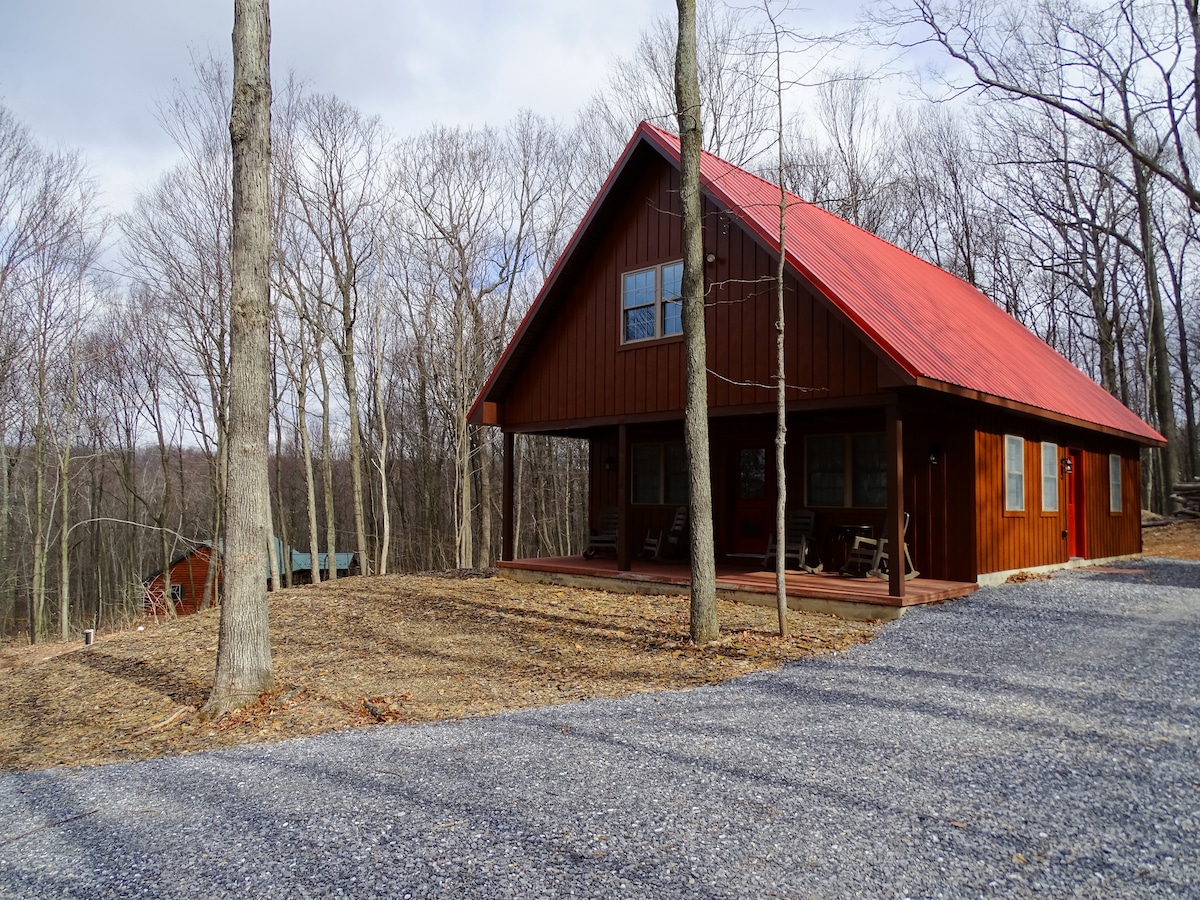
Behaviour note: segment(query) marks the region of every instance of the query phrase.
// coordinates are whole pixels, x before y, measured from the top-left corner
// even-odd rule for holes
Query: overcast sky
[[[272,69],[276,79],[292,69],[320,92],[334,93],[404,135],[437,121],[453,124],[504,123],[521,107],[568,121],[602,82],[613,57],[630,53],[640,33],[658,14],[674,14],[674,0],[277,0],[272,5]],[[45,142],[84,151],[114,212],[175,159],[174,149],[155,121],[155,109],[177,81],[191,83],[191,54],[229,56],[233,1],[223,0],[0,0],[0,99]]]

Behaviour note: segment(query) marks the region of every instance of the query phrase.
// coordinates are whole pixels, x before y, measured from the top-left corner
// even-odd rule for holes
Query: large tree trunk
[[[268,625],[264,554],[269,542],[267,450],[269,390],[269,265],[271,245],[270,206],[270,113],[271,91],[269,68],[270,25],[268,0],[235,0],[233,39],[234,85],[230,124],[233,158],[233,195],[231,247],[232,296],[228,446],[229,460],[226,513],[225,596],[221,608],[218,651],[213,690],[203,712],[206,717],[218,716],[247,703],[274,685]]]
[[[695,643],[714,641],[719,632],[715,601],[715,566],[709,450],[702,221],[699,176],[702,130],[696,54],[696,0],[677,0],[679,32],[676,59],[676,94],[681,156],[680,196],[683,236],[682,313],[686,366],[685,438],[689,469],[689,489],[691,573],[690,635]]]
[[[1158,511],[1169,516],[1175,507],[1170,498],[1179,472],[1178,457],[1178,439],[1174,409],[1170,362],[1156,261],[1152,211],[1149,190],[1148,175],[1141,164],[1133,160],[1135,189],[1144,264],[1143,268],[1150,309],[1150,333],[1148,337],[1149,370],[1160,432],[1166,437],[1167,445],[1162,451],[1162,466],[1157,498]]]
[[[371,575],[371,557],[364,517],[364,493],[362,473],[361,422],[359,415],[357,377],[352,320],[349,313],[350,304],[348,290],[344,302],[344,314],[347,318],[344,334],[343,371],[349,409],[349,446],[351,485],[357,549],[362,575]],[[330,564],[331,571],[337,566],[331,555]]]

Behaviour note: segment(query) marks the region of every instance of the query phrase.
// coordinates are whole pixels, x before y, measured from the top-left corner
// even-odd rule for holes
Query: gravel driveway
[[[438,726],[378,728],[269,746],[89,769],[0,776],[0,897],[885,897],[1200,897],[1200,564],[1152,559],[1120,572],[1075,571],[1044,581],[984,590],[948,605],[912,610],[869,645],[706,689],[587,702]]]

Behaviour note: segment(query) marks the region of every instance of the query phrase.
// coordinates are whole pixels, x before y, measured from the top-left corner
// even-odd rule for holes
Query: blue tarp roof
[[[311,554],[291,549],[291,572],[312,571],[312,565]],[[350,552],[335,552],[335,562],[337,571],[349,570],[354,554]],[[281,568],[286,564],[285,549],[281,540],[277,536],[273,538],[276,554]],[[319,571],[328,571],[328,553],[318,553]],[[270,578],[270,560],[268,559],[266,565],[268,576]]]

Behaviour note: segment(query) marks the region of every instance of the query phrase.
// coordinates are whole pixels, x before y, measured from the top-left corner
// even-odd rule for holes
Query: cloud
[[[504,124],[522,107],[567,121],[602,83],[611,57],[631,51],[640,31],[657,15],[674,13],[672,0],[612,0],[564,3],[559,0],[443,0],[439,2],[404,0],[276,0],[272,10],[272,67],[277,80],[292,70],[317,91],[336,94],[401,134],[415,132],[437,121],[453,124]],[[114,207],[125,208],[135,192],[174,160],[176,151],[155,120],[156,109],[177,83],[191,84],[191,54],[228,57],[233,7],[231,0],[107,0],[45,0],[9,6],[0,35],[0,98],[45,141],[83,150]]]

